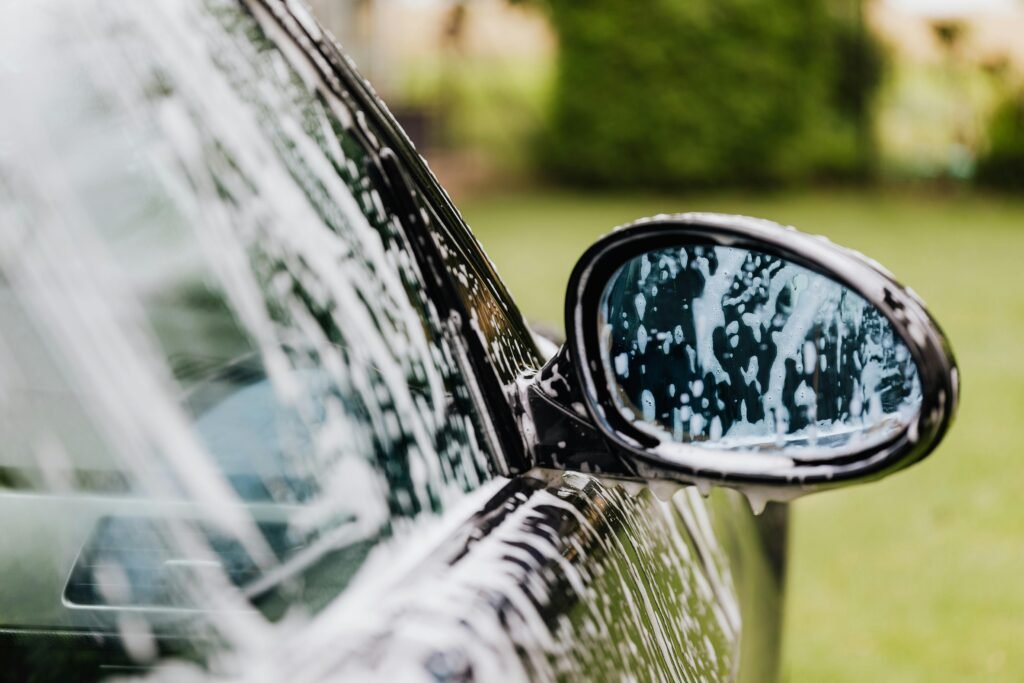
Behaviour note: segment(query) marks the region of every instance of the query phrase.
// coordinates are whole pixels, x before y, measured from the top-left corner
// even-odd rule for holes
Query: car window
[[[491,453],[464,348],[416,259],[410,226],[392,204],[375,166],[366,122],[307,73],[308,64],[268,37],[255,16],[237,2],[214,0],[201,3],[50,3],[7,8],[0,29],[0,89],[5,93],[0,144],[0,510],[6,529],[0,541],[0,626],[10,667],[57,675],[73,662],[79,678],[93,665],[98,676],[177,654],[206,660],[268,620],[316,612],[340,594],[369,553],[422,514],[441,512],[492,475]]]

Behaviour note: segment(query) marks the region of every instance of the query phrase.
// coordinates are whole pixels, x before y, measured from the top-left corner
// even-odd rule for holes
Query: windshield
[[[229,671],[223,652],[267,642],[267,625],[310,618],[341,593],[372,551],[417,516],[440,512],[490,476],[490,460],[459,339],[432,300],[409,244],[412,237],[371,174],[371,129],[281,50],[255,16],[235,2],[212,0],[202,3],[24,3],[5,8],[0,27],[0,90],[5,93],[0,144],[0,511],[6,529],[0,541],[0,624],[8,666],[58,678],[71,661],[79,681],[147,667],[163,656],[184,656]]]

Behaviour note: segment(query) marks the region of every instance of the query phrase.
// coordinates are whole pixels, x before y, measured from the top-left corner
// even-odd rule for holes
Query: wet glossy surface
[[[530,465],[523,448],[532,437],[513,416],[505,391],[542,362],[517,311],[457,215],[302,7],[285,2],[163,1],[141,4],[48,0],[0,9],[0,85],[9,98],[0,114],[0,404],[5,440],[0,456],[0,577],[0,646],[5,664],[0,680],[98,680],[131,673],[159,680],[598,680],[765,680],[775,668],[781,579],[779,529],[754,519],[740,496],[722,491],[705,500],[688,488],[668,503],[579,474],[506,478]]]
[[[659,438],[709,449],[794,453],[816,449],[825,457],[882,443],[905,429],[920,411],[921,390],[916,367],[908,349],[882,314],[855,292],[811,270],[771,255],[739,248],[695,245],[646,253],[627,262],[611,277],[601,302],[604,378],[618,389],[611,394],[624,417]]]
[[[367,586],[368,595],[379,596],[379,621],[360,629],[363,639],[338,647],[330,660],[355,679],[368,670],[391,680],[499,680],[601,680],[756,681],[771,680],[775,672],[782,569],[771,543],[785,519],[782,508],[752,519],[743,499],[733,492],[717,491],[707,501],[692,488],[680,490],[668,501],[657,500],[648,489],[630,493],[619,486],[578,474],[559,474],[550,479],[522,478],[502,489],[468,525],[454,535],[442,555],[420,565],[415,577],[399,586],[380,581]]]

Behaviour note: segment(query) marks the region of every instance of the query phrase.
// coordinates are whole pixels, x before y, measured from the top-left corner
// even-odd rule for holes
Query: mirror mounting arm
[[[575,471],[618,478],[639,479],[643,477],[632,464],[631,458],[623,456],[600,432],[587,412],[567,345],[563,345],[559,350],[537,373],[520,384],[513,401],[513,406],[517,419],[528,428],[522,430],[529,442],[525,445],[532,456],[534,466],[548,469]]]

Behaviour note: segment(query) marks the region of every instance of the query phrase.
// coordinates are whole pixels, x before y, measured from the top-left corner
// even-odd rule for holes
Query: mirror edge
[[[823,237],[810,235],[770,221],[743,216],[709,213],[686,213],[645,218],[620,227],[596,241],[579,259],[570,276],[565,305],[565,326],[568,346],[585,408],[603,436],[619,450],[635,458],[637,469],[653,477],[732,485],[760,485],[776,490],[797,487],[799,492],[877,479],[916,463],[932,452],[948,432],[959,401],[959,373],[949,342],[921,299],[878,263],[853,250],[835,244]],[[681,246],[689,243],[748,248],[776,255],[818,272],[855,291],[884,315],[910,350],[919,371],[923,402],[917,418],[893,438],[841,458],[808,464],[780,458],[782,466],[768,468],[763,457],[731,453],[729,467],[723,467],[723,453],[712,456],[698,447],[672,443],[673,458],[652,451],[661,442],[631,426],[612,409],[609,387],[603,382],[596,323],[600,298],[609,277],[628,259],[657,248]]]

